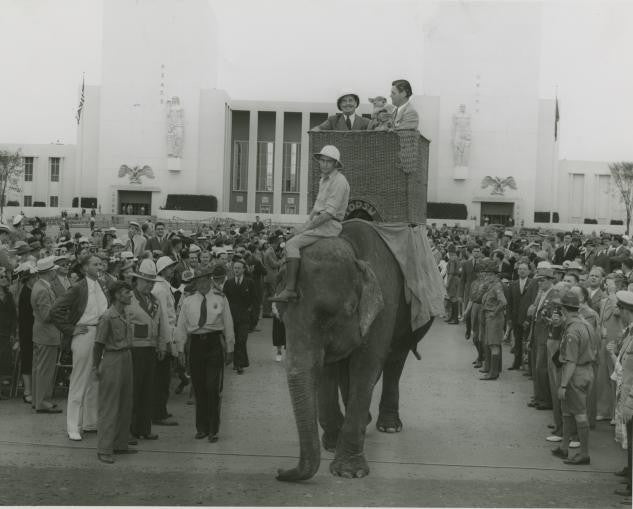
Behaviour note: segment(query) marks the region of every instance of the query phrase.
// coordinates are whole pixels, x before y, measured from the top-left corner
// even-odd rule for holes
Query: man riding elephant
[[[286,286],[284,290],[270,299],[274,302],[287,302],[297,299],[296,282],[300,264],[300,249],[310,245],[322,238],[338,237],[342,230],[341,224],[347,209],[350,192],[350,187],[344,175],[339,171],[343,166],[340,160],[340,151],[334,146],[326,144],[318,154],[313,154],[319,163],[322,176],[319,185],[319,191],[312,211],[307,222],[298,229],[294,237],[286,242]]]

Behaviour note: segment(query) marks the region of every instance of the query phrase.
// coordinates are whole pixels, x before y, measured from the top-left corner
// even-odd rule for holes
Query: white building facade
[[[61,207],[71,207],[73,198],[95,198],[103,214],[153,214],[162,217],[206,217],[210,214],[188,212],[186,196],[166,211],[169,195],[209,195],[217,213],[250,219],[256,214],[278,221],[300,221],[308,211],[309,130],[337,111],[334,103],[281,103],[231,99],[230,92],[217,89],[218,54],[213,15],[206,0],[109,0],[104,3],[102,84],[87,86],[76,148],[67,146],[62,165],[65,188],[57,190],[53,181],[24,196],[43,197],[50,206],[55,195]],[[430,140],[428,199],[441,212],[428,221],[474,224],[507,222],[528,226],[551,223],[581,223],[590,218],[606,225],[624,215],[618,199],[609,194],[610,180],[607,163],[558,161],[556,100],[539,98],[541,35],[541,6],[534,2],[488,3],[439,2],[431,20],[421,27],[424,84],[414,86],[413,102],[420,113],[420,132]],[[459,217],[449,215],[457,204],[464,213]],[[369,115],[370,104],[361,104],[360,113]]]

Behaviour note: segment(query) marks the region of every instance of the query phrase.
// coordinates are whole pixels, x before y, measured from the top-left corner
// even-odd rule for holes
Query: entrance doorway
[[[505,226],[509,224],[510,218],[513,218],[514,207],[514,203],[510,202],[482,202],[481,204],[480,225],[482,226],[486,223],[486,219],[488,219],[488,224],[499,224]]]
[[[148,191],[118,191],[118,213],[125,215],[151,215],[152,193]]]

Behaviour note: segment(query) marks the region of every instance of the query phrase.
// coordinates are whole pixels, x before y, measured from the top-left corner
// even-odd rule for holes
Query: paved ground
[[[95,457],[96,438],[91,434],[81,443],[68,442],[65,433],[65,416],[34,415],[22,401],[0,402],[0,505],[124,505],[423,506],[520,507],[623,507],[624,499],[613,494],[619,479],[611,473],[624,465],[626,457],[613,440],[612,427],[602,422],[591,434],[591,466],[569,467],[549,454],[550,444],[544,441],[552,415],[526,407],[531,387],[523,374],[504,370],[499,382],[481,382],[470,366],[473,356],[472,343],[464,341],[462,327],[436,323],[421,346],[422,361],[410,357],[403,376],[401,395],[404,431],[396,435],[379,434],[372,425],[368,429],[366,451],[372,473],[365,479],[345,480],[331,476],[327,468],[332,455],[324,453],[320,471],[311,481],[298,484],[284,484],[273,479],[277,468],[294,466],[299,448],[282,364],[273,361],[269,320],[263,320],[261,332],[253,334],[249,340],[252,367],[243,376],[227,373],[220,440],[217,444],[194,440],[193,406],[186,406],[187,394],[172,396],[169,408],[182,425],[171,428],[155,428],[161,439],[139,444],[140,454],[118,458],[115,465],[100,464]],[[511,362],[506,350],[504,364]]]

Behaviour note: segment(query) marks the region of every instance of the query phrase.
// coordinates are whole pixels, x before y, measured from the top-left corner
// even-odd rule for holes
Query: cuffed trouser
[[[558,389],[560,385],[562,373],[561,368],[557,368],[552,359],[553,356],[559,348],[560,342],[557,340],[547,340],[547,347],[548,376],[553,409],[553,413],[555,428],[553,432],[554,435],[562,436],[563,428],[563,424],[561,402],[558,396]]]
[[[153,388],[155,376],[156,362],[156,348],[151,346],[146,347],[132,347],[133,374],[133,400],[132,419],[130,428],[130,432],[135,436],[146,436],[151,434],[152,409],[153,401]]]
[[[167,403],[169,397],[171,377],[171,368],[172,358],[171,354],[166,353],[163,360],[156,359],[155,376],[153,388],[152,420],[162,420],[168,418]]]
[[[300,258],[300,252],[301,248],[306,247],[314,243],[323,238],[336,237],[339,235],[342,230],[342,226],[340,222],[333,220],[329,220],[314,229],[307,230],[296,235],[287,241],[285,246],[287,258]]]
[[[55,371],[59,348],[58,346],[45,345],[34,343],[33,348],[32,379],[32,399],[33,405],[36,410],[41,410],[50,408],[53,394]]]
[[[521,367],[522,363],[523,353],[524,329],[522,324],[518,324],[513,327],[514,342],[513,346],[514,350],[514,360],[512,366],[517,369]]]
[[[591,365],[593,373],[593,379],[594,381],[587,395],[587,412],[588,420],[590,428],[594,429],[596,424],[597,408],[597,387],[595,381],[597,377],[598,370],[598,366],[596,362],[593,362]]]
[[[91,375],[93,362],[92,355],[96,333],[96,326],[88,326],[88,333],[73,336],[71,344],[73,368],[70,377],[70,382],[68,394],[67,421],[67,431],[79,433],[83,429],[96,429],[98,418],[98,381]]]
[[[534,385],[535,400],[540,404],[546,406],[551,406],[552,404],[549,384],[547,362],[547,342],[537,338],[536,341],[536,348],[535,371],[532,373]]]
[[[233,364],[235,368],[244,368],[249,366],[249,360],[247,350],[247,343],[249,327],[249,323],[234,323],[235,345],[234,359]]]
[[[262,312],[263,316],[268,316],[268,317],[272,315],[272,302],[268,299],[273,296],[274,296],[275,292],[275,287],[273,282],[264,282],[263,293],[262,308]]]
[[[196,428],[197,432],[214,435],[219,432],[221,403],[223,384],[224,362],[224,351],[221,339],[221,332],[199,335],[191,335],[190,356],[190,368],[196,403]]]
[[[131,422],[133,401],[133,368],[131,351],[128,349],[119,351],[105,351],[99,369],[100,377],[98,415],[98,452],[102,454],[113,454],[114,450],[128,450],[129,431]]]
[[[614,369],[614,363],[606,347],[610,340],[607,338],[603,338],[598,353],[598,369],[596,373],[596,377],[594,382],[596,387],[596,411],[597,415],[613,419],[615,406],[615,382],[611,380],[610,376]]]

